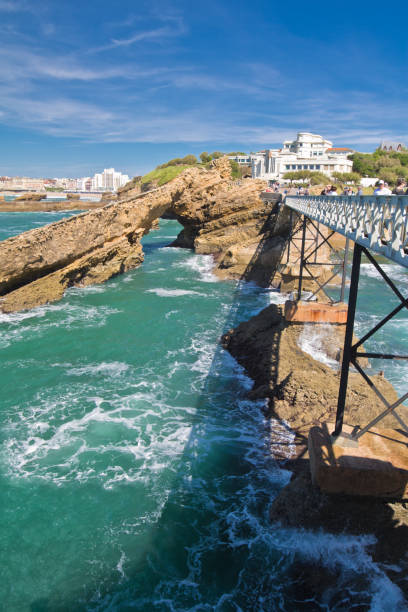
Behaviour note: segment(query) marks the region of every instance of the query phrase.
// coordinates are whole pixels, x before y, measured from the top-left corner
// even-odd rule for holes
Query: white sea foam
[[[406,270],[401,266],[397,264],[388,263],[384,263],[380,262],[379,265],[390,278],[396,282],[400,282],[406,285],[408,284],[408,274]],[[380,279],[382,278],[380,274],[374,266],[370,263],[365,262],[361,264],[361,274],[369,278],[373,278]]]
[[[330,324],[324,325],[305,324],[298,340],[298,346],[305,352],[316,360],[329,366],[334,369],[338,369],[339,363],[334,359],[328,355],[324,347],[324,340],[330,333]]]
[[[83,287],[72,287],[67,290],[67,293],[75,295],[88,294],[98,294],[103,293],[106,291],[107,285],[105,284],[93,284],[95,285],[90,285]]]
[[[103,327],[106,323],[109,316],[120,312],[118,309],[102,305],[98,306],[82,305],[78,305],[64,302],[57,304],[53,304],[36,308],[28,312],[22,312],[0,315],[0,324],[5,324],[0,326],[0,348],[4,348],[18,341],[24,340],[28,337],[42,336],[51,328],[63,328],[68,329],[72,327]],[[59,316],[52,316],[57,312]]]
[[[201,296],[206,297],[205,294],[192,290],[174,289],[170,289],[159,288],[153,289],[146,290],[146,293],[153,293],[161,297],[175,297],[191,295]]]
[[[100,481],[105,488],[111,488],[122,482],[148,482],[159,472],[168,469],[171,463],[181,454],[191,429],[186,417],[193,409],[184,407],[179,410],[159,398],[165,390],[163,383],[148,386],[150,391],[137,391],[124,397],[111,396],[107,401],[102,397],[88,395],[85,402],[91,408],[83,412],[82,385],[53,401],[49,400],[46,393],[37,405],[19,411],[17,417],[6,429],[7,438],[2,455],[2,462],[8,465],[11,477],[36,478],[48,480],[57,485],[74,480],[84,482],[95,479]],[[104,470],[95,469],[94,464],[98,456],[106,454],[110,462]],[[101,368],[97,366],[92,369],[83,368],[82,372],[94,376],[101,372]],[[101,364],[102,370],[110,369],[111,364]],[[123,464],[121,457],[131,457],[132,461],[127,460]],[[90,394],[91,388],[88,384],[84,391]],[[72,372],[80,376],[81,369]],[[159,419],[161,426],[153,426]],[[118,365],[113,364],[115,372]]]
[[[130,369],[129,364],[124,363],[114,361],[116,362],[104,362],[97,364],[88,365],[80,367],[74,367],[65,371],[69,375],[77,376],[90,375],[99,375],[117,377],[122,375]]]
[[[271,289],[269,290],[268,290],[270,302],[271,304],[275,304],[279,305],[283,304],[287,301],[288,297],[288,294],[284,293],[279,292],[281,291]]]
[[[374,562],[368,549],[375,544],[375,537],[371,535],[352,536],[340,534],[336,535],[325,533],[324,531],[316,532],[294,529],[283,529],[274,532],[277,536],[274,542],[276,547],[286,554],[291,551],[315,563],[319,563],[333,571],[340,572],[338,586],[344,590],[352,575],[365,577],[367,584],[367,596],[371,599],[370,606],[370,612],[385,612],[389,610],[401,610],[406,609],[406,602],[401,591],[387,576],[378,564]]]
[[[176,310],[170,310],[172,311],[168,311],[165,315],[165,318],[168,319],[172,316],[178,313],[180,311]]]
[[[187,260],[180,262],[175,263],[174,266],[180,268],[188,269],[198,273],[200,281],[209,283],[218,282],[217,277],[213,274],[214,262],[212,255],[204,255],[196,254],[190,256]]]

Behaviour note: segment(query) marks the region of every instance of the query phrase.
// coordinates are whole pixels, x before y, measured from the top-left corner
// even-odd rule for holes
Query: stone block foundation
[[[372,429],[358,439],[357,445],[346,438],[353,430],[352,426],[343,425],[343,435],[333,440],[330,435],[334,428],[334,424],[329,424],[319,427],[313,427],[309,433],[308,443],[312,480],[322,490],[328,493],[378,497],[392,499],[408,499],[408,433],[400,429],[395,430],[387,429]]]
[[[315,302],[301,301],[295,301],[287,300],[285,304],[284,312],[286,321],[300,323],[322,323],[345,324],[347,320],[347,313],[348,309],[347,305],[343,303],[333,304],[334,305]]]

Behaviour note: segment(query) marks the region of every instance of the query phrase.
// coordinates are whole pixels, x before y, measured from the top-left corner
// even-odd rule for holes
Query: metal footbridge
[[[408,355],[384,354],[369,352],[361,352],[362,345],[399,312],[408,306],[408,297],[404,297],[374,255],[384,257],[408,269],[408,196],[286,196],[284,203],[293,211],[303,216],[301,224],[302,240],[300,252],[300,269],[298,299],[302,296],[302,271],[310,262],[310,253],[305,253],[305,242],[306,226],[311,223],[316,229],[316,236],[320,235],[322,242],[316,244],[312,252],[316,258],[317,249],[324,244],[330,245],[330,237],[336,232],[346,237],[346,247],[343,262],[343,279],[341,296],[343,300],[346,259],[349,241],[354,241],[354,246],[346,328],[335,428],[333,438],[339,437],[342,431],[350,364],[356,369],[384,404],[384,411],[363,428],[358,428],[349,436],[355,441],[389,414],[393,414],[403,429],[408,433],[408,426],[396,411],[408,397],[408,391],[391,405],[357,361],[359,357],[374,359],[408,359]],[[353,344],[353,334],[362,254],[373,265],[383,280],[392,290],[399,300],[399,304],[358,341]],[[332,232],[324,237],[319,228],[321,224]],[[324,290],[324,285],[317,284]]]

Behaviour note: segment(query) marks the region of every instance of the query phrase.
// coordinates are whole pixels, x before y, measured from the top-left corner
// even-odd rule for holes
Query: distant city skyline
[[[144,173],[172,157],[209,150],[243,150],[248,152],[276,146],[301,130],[322,134],[339,145],[370,152],[383,141],[408,141],[405,85],[401,78],[406,68],[405,18],[408,8],[399,3],[397,12],[377,9],[372,3],[344,1],[340,8],[318,0],[309,6],[296,0],[289,4],[258,0],[251,4],[238,0],[233,5],[225,0],[208,0],[204,8],[181,0],[141,0],[136,6],[129,0],[122,0],[119,6],[107,0],[90,0],[86,3],[49,0],[0,0],[0,174],[38,176],[90,176],[103,167],[115,166],[131,176]]]
[[[15,190],[29,190],[40,191],[52,189],[60,189],[66,191],[108,191],[116,191],[128,182],[130,177],[126,174],[117,171],[113,168],[105,168],[101,173],[96,173],[92,176],[78,177],[31,177],[18,175],[12,176],[4,175],[0,175],[0,191]]]

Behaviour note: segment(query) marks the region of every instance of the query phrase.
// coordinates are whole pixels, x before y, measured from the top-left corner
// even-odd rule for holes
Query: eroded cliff
[[[87,285],[103,281],[137,266],[144,260],[140,239],[165,212],[169,213],[180,221],[184,228],[177,240],[176,245],[195,249],[198,253],[214,253],[220,274],[241,275],[250,268],[255,272],[256,280],[269,282],[270,270],[279,260],[288,230],[288,219],[284,212],[277,213],[275,201],[264,203],[259,196],[266,184],[262,181],[232,181],[230,165],[226,157],[213,162],[211,169],[197,168],[187,169],[166,185],[144,194],[137,189],[125,191],[120,200],[103,208],[60,221],[51,225],[30,231],[0,243],[0,281],[1,309],[6,312],[28,308],[61,298],[67,287]]]

